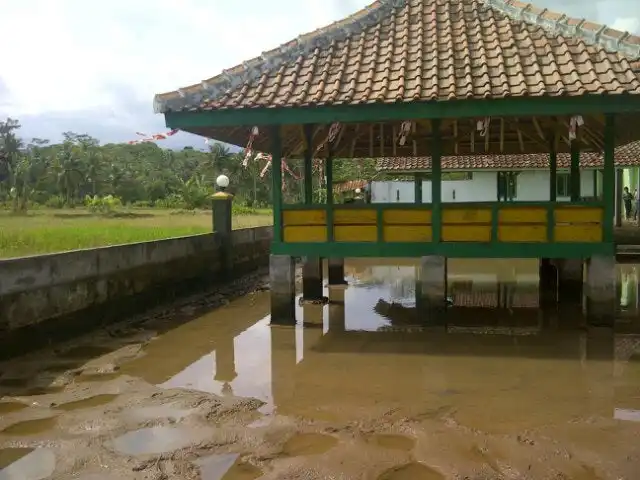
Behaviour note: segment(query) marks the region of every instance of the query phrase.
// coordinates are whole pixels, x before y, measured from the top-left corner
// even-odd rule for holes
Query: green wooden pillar
[[[313,153],[313,125],[309,124],[305,124],[303,128],[306,145],[306,148],[304,158],[304,203],[308,205],[313,203],[313,178],[312,173]]]
[[[598,198],[598,170],[594,168],[593,173],[593,198],[596,199]]]
[[[580,157],[580,145],[577,139],[574,139],[571,144],[571,156],[570,179],[570,192],[571,202],[576,202],[580,200],[581,192],[580,167],[579,163]]]
[[[557,152],[551,151],[549,156],[550,164],[550,173],[549,196],[551,202],[557,202]]]
[[[441,242],[442,220],[442,193],[441,146],[441,135],[440,128],[441,122],[439,118],[432,120],[432,143],[431,147],[432,169],[432,234],[432,242],[437,243]]]
[[[614,159],[615,137],[615,118],[613,114],[607,114],[606,118],[604,136],[604,163],[602,189],[603,193],[604,209],[604,229],[603,236],[605,242],[609,243],[613,242],[614,227],[613,226],[615,203],[618,199],[614,197],[615,187],[615,172]]]
[[[334,198],[333,197],[333,152],[330,147],[325,161],[326,191],[327,215],[327,239],[330,243],[334,240],[333,209]]]
[[[272,167],[272,175],[273,179],[272,186],[273,216],[274,214],[273,227],[273,242],[276,243],[282,242],[283,238],[282,211],[282,143],[280,126],[273,126],[270,133],[271,141]]]
[[[421,204],[423,203],[422,198],[422,186],[423,178],[422,174],[418,173],[416,173],[414,177],[414,198],[415,196],[414,203],[417,204]]]

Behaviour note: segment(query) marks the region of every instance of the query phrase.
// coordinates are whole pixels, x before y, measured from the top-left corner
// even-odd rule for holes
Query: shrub
[[[45,201],[45,206],[49,208],[57,209],[61,209],[64,208],[65,204],[65,199],[63,196],[59,195],[55,195],[50,197]]]
[[[113,212],[118,208],[122,206],[122,202],[120,198],[109,195],[103,197],[99,197],[98,195],[93,196],[87,195],[85,198],[85,206],[91,211],[96,213],[100,213],[104,214]]]

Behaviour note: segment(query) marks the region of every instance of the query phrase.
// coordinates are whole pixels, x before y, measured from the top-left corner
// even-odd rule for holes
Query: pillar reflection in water
[[[215,373],[214,380],[223,383],[222,392],[224,394],[233,394],[231,383],[237,376],[235,361],[235,337],[230,336],[223,339],[216,345],[215,356],[216,371]]]
[[[329,291],[328,319],[329,333],[342,332],[346,330],[345,299],[346,288],[331,288],[330,286]]]

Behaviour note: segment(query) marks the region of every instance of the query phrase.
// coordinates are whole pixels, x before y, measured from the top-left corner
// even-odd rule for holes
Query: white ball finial
[[[361,193],[361,189],[360,188],[356,188],[355,192],[356,194],[360,194]]]
[[[216,182],[217,186],[223,189],[228,187],[230,182],[228,177],[225,175],[221,175],[217,177]]]

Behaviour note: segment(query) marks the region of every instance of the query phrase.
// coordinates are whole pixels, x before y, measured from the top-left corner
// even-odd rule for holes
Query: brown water
[[[0,480],[41,480],[49,478],[54,471],[56,462],[54,453],[47,449],[21,448],[8,448],[4,449],[0,449]]]
[[[107,445],[117,456],[153,456],[197,446],[221,430],[223,421],[205,411],[205,426],[191,419],[201,402],[180,403],[172,392],[165,403],[132,403],[132,408],[122,409],[127,393],[112,407],[115,396],[89,391],[105,381],[122,382],[121,376],[138,377],[163,388],[207,392],[224,397],[255,397],[265,404],[247,423],[235,423],[207,448],[196,462],[204,479],[247,480],[266,474],[269,478],[474,479],[515,478],[582,480],[633,479],[640,468],[640,310],[639,266],[620,266],[620,306],[615,331],[587,326],[580,304],[565,304],[556,312],[543,312],[538,306],[537,261],[450,261],[448,272],[449,295],[453,304],[443,325],[423,320],[415,309],[415,266],[411,261],[357,262],[348,264],[349,287],[326,290],[332,304],[299,307],[296,326],[269,326],[269,293],[251,294],[211,313],[165,332],[144,346],[144,356],[120,365],[116,374],[99,374],[76,386],[83,390],[56,407],[63,410],[108,411],[130,427],[109,438]],[[0,435],[31,435],[56,426],[55,418],[1,425]],[[58,352],[59,357],[84,360],[110,352],[104,347],[87,345]],[[27,378],[4,387],[10,390],[34,388]],[[151,422],[166,422],[170,424],[150,427]],[[77,376],[74,381],[81,382],[90,374]]]
[[[21,421],[10,425],[1,430],[0,429],[0,434],[15,436],[25,436],[36,435],[50,430],[55,427],[57,421],[57,417],[47,417],[45,418]]]
[[[71,411],[81,409],[94,407],[104,405],[111,402],[116,399],[120,395],[116,394],[101,394],[74,401],[64,403],[53,406],[57,409],[67,411]]]
[[[579,305],[564,305],[560,313],[543,313],[538,307],[537,262],[519,261],[498,262],[452,261],[449,265],[449,292],[454,304],[443,328],[415,321],[414,267],[411,263],[375,265],[365,262],[352,263],[347,269],[351,286],[326,292],[337,304],[299,308],[296,327],[269,326],[267,293],[234,302],[223,311],[172,330],[147,346],[147,356],[123,367],[123,373],[142,376],[164,387],[196,389],[216,394],[255,397],[265,402],[264,417],[252,426],[266,429],[274,418],[285,417],[342,428],[352,424],[370,431],[360,436],[358,447],[415,456],[379,472],[378,478],[443,478],[472,464],[495,476],[518,470],[531,455],[546,455],[538,437],[550,438],[570,454],[531,467],[543,478],[551,471],[586,479],[591,470],[602,476],[602,461],[640,466],[640,446],[633,440],[640,432],[640,324],[636,266],[621,266],[621,302],[626,302],[618,321],[628,333],[620,334],[587,326]],[[330,435],[301,433],[284,444],[283,453],[289,456],[333,455],[346,447]],[[384,431],[399,424],[412,430],[408,434]],[[170,345],[190,345],[171,356],[165,354]]]

